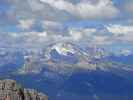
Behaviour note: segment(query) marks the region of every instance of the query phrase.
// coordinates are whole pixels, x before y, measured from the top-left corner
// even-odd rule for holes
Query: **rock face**
[[[42,93],[38,93],[38,92],[32,89],[27,89],[23,88],[17,84],[16,83],[14,80],[7,79],[5,80],[0,80],[0,100],[48,100],[47,96]]]

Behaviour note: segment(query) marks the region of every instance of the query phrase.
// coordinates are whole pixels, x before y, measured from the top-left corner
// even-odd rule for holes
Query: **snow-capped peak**
[[[67,43],[69,44],[65,43],[59,43],[55,45],[50,49],[53,50],[55,49],[59,54],[64,55],[68,55],[66,54],[70,53],[74,54],[76,52],[74,48],[71,44]]]
[[[132,53],[132,51],[127,49],[124,49],[120,51],[120,54],[126,56],[133,54]]]

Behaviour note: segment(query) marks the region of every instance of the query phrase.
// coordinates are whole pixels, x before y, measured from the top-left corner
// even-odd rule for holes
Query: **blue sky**
[[[79,44],[83,44],[103,46],[113,48],[120,48],[129,49],[133,48],[132,46],[133,42],[133,0],[0,0],[0,38],[6,37],[1,41],[0,46],[7,45],[15,47],[24,46],[28,46],[37,45],[41,46],[53,42],[61,42],[70,41]]]

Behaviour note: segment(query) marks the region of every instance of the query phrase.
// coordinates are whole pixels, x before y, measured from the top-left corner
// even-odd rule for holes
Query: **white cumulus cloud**
[[[56,9],[65,11],[79,18],[86,19],[102,18],[112,18],[116,16],[118,14],[119,10],[114,6],[112,1],[110,0],[95,0],[98,2],[94,4],[92,2],[88,0],[89,1],[83,0],[79,0],[81,1],[76,4],[74,4],[70,2],[63,0],[40,0],[41,2],[49,4],[50,6],[55,8]]]
[[[122,25],[108,25],[110,26],[106,26],[107,30],[112,33],[116,35],[122,35],[133,34],[133,26],[128,26],[124,25],[126,26]]]
[[[19,22],[18,27],[24,30],[30,29],[33,25],[35,22],[34,21],[36,20],[30,19],[21,19],[23,20],[19,20]]]
[[[87,37],[93,36],[91,35],[97,31],[95,28],[87,28],[83,29],[85,28],[81,29],[70,28],[69,31],[70,36],[73,40],[78,41],[84,38],[89,38]]]

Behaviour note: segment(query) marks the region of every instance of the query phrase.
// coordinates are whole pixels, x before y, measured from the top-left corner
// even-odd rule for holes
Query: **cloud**
[[[48,30],[41,32],[34,32],[36,31],[28,32],[18,32],[20,33],[15,32],[11,33],[12,32],[8,33],[4,34],[5,33],[1,34],[3,33],[0,34],[0,38],[4,37],[5,38],[3,42],[2,40],[2,44],[5,44],[10,47],[10,46],[19,47],[20,47],[21,44],[21,47],[25,48],[32,47],[38,47],[42,48],[44,46],[52,43],[61,42],[79,42],[85,38],[89,38],[89,35],[94,34],[92,33],[96,31],[97,30],[90,28],[86,28],[88,29],[83,29],[79,30],[73,29],[70,31],[66,32],[66,34],[65,36],[62,32],[62,34],[55,33],[54,31],[52,32],[46,31]],[[48,25],[54,22],[47,22]],[[55,24],[59,25],[56,23],[55,23]]]
[[[122,42],[131,43],[133,42],[133,26],[131,25],[125,25],[116,24],[112,25],[106,26],[107,31],[113,34],[113,36],[111,36],[112,40],[112,41],[122,43]]]
[[[99,19],[110,18],[114,18],[119,12],[119,10],[114,6],[112,1],[110,0],[98,0],[94,1],[97,3],[93,4],[91,0],[89,1],[84,0],[80,0],[80,2],[79,2],[75,4],[74,4],[71,2],[63,0],[40,0],[41,2],[49,4],[50,6],[55,8],[56,9],[65,11],[73,15],[74,16],[75,16],[82,19]]]
[[[38,0],[13,0],[14,1],[10,1],[11,6],[12,5],[11,9],[14,14],[15,14],[17,18],[28,18],[26,19],[32,18],[40,20],[44,20],[57,21],[61,22],[64,21],[72,19],[71,15],[63,11],[57,10],[59,9],[55,9],[49,6],[48,4],[42,3]]]
[[[45,29],[47,31],[52,31],[53,32],[54,31],[56,33],[63,30],[63,24],[59,22],[54,21],[44,20],[45,21],[41,21],[41,22],[43,29]]]
[[[106,26],[107,30],[115,35],[122,35],[133,34],[133,26],[129,25],[131,26],[128,26],[124,25],[126,26],[122,25],[108,25],[110,26]]]
[[[45,20],[62,22],[66,21],[79,20],[83,20],[100,19],[108,19],[116,17],[119,12],[120,11],[116,8],[111,0],[74,0],[22,0],[10,0],[12,1],[8,1],[10,6],[10,11],[7,11],[7,13],[11,12],[15,16],[17,20],[22,19],[30,19]]]
[[[95,28],[87,28],[83,29],[85,28],[78,29],[74,28],[70,28],[69,31],[69,33],[72,39],[76,41],[78,41],[84,38],[87,38],[97,31]]]
[[[120,42],[133,43],[133,34],[126,34],[128,35],[120,36],[115,37],[116,40]]]
[[[123,4],[125,5],[123,5],[125,10],[130,14],[132,14],[133,12],[133,1],[131,0],[128,1]]]
[[[105,32],[105,27],[102,29],[100,30],[104,30],[105,33],[103,34],[99,33],[99,29],[93,28],[71,28],[67,31],[66,32],[64,36],[64,33],[60,34],[54,32],[50,32],[46,30],[45,32],[45,30],[41,32],[34,32],[36,31],[28,32],[20,32],[19,34],[14,32],[15,33],[9,33],[3,34],[1,32],[0,37],[0,39],[5,38],[2,42],[7,45],[10,46],[14,45],[12,46],[20,47],[20,45],[25,48],[32,47],[37,47],[41,48],[44,47],[49,44],[59,42],[68,42],[80,43],[84,43],[88,45],[90,44],[95,45],[109,45],[117,43],[132,43],[133,41],[133,35],[130,30],[125,29],[123,30],[122,31],[123,27],[128,27],[130,26],[122,26],[121,24],[122,29],[120,28],[119,30],[120,24],[119,27],[117,26],[118,29],[115,29],[113,24],[111,27],[111,24],[109,28],[109,25]],[[113,33],[112,34],[110,37],[109,32]],[[48,23],[54,23],[52,22],[48,22],[47,24],[49,25]],[[55,23],[55,24],[59,25],[56,23]]]
[[[75,30],[75,32],[71,30],[69,33],[70,33],[71,38],[73,38],[73,40],[77,41],[81,39],[82,37],[82,36],[81,32],[76,32]]]
[[[123,2],[121,2],[120,11],[121,9],[121,14],[123,14],[123,18],[125,18],[125,20],[133,19],[133,0],[123,0]]]
[[[19,22],[18,27],[23,30],[27,30],[31,28],[35,23],[35,20],[33,19],[20,19]]]
[[[92,44],[99,45],[107,45],[112,44],[112,42],[109,38],[108,36],[94,36],[91,41]]]
[[[45,47],[45,45],[57,42],[61,42],[68,41],[76,43],[82,43],[88,45],[88,44],[101,45],[107,45],[125,43],[133,43],[133,25],[132,16],[129,15],[133,15],[133,1],[131,0],[124,0],[120,2],[124,8],[124,9],[115,4],[114,0],[0,0],[0,25],[1,27],[0,32],[1,30],[0,37],[1,41],[0,46],[2,45],[6,46],[6,45],[10,46],[23,47],[33,46],[34,47]],[[5,30],[11,31],[8,33],[2,31],[4,31],[4,27],[6,27]],[[110,24],[110,23],[114,23],[115,24]],[[119,20],[116,18],[120,18]]]

